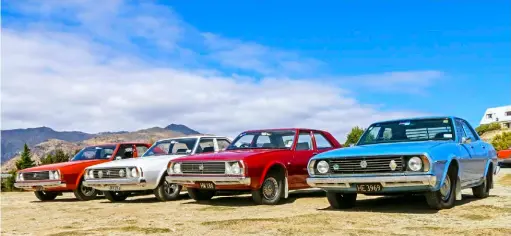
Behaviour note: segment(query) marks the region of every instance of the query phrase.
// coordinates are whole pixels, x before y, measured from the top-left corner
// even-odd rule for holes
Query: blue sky
[[[328,129],[341,136],[354,125],[366,125],[379,119],[419,115],[454,115],[462,117],[477,125],[486,108],[511,104],[511,5],[509,1],[496,1],[490,4],[462,1],[437,2],[429,1],[326,1],[319,3],[300,1],[221,1],[194,3],[187,1],[158,1],[154,4],[131,1],[108,1],[100,7],[90,1],[78,0],[66,2],[51,1],[23,4],[3,0],[2,16],[5,41],[2,48],[22,48],[26,60],[35,61],[29,69],[15,63],[6,68],[7,80],[15,80],[31,84],[44,80],[66,83],[80,88],[108,82],[121,91],[137,86],[154,93],[160,88],[155,85],[164,83],[182,95],[166,99],[190,102],[189,106],[167,105],[172,112],[165,113],[146,104],[152,102],[151,98],[119,95],[106,98],[107,104],[89,97],[81,97],[80,92],[69,95],[75,102],[64,105],[62,99],[48,97],[43,102],[37,94],[26,95],[22,100],[33,99],[42,104],[57,104],[79,110],[68,117],[56,119],[49,112],[37,119],[16,109],[22,102],[3,104],[3,129],[43,125],[64,129],[83,129],[93,131],[138,129],[153,125],[181,122],[208,131],[234,133],[240,129],[271,126],[311,126]],[[114,110],[121,116],[130,108],[138,115],[108,124],[86,123]],[[254,110],[259,114],[279,110],[266,121],[248,120],[244,117]],[[213,100],[223,104],[221,112],[203,114]],[[5,85],[2,97],[10,95],[6,89],[28,89],[14,83]],[[263,99],[246,107],[246,94]],[[7,50],[3,59],[19,52]],[[230,114],[239,112],[239,117],[225,118],[225,114]],[[48,87],[47,91],[62,91],[60,87]],[[54,51],[37,47],[51,44]],[[216,128],[205,125],[204,121],[213,122]],[[289,99],[288,93],[294,93],[297,98]],[[76,108],[76,104],[88,104],[82,108]],[[127,75],[127,68],[137,70]],[[215,86],[199,87],[213,82]],[[142,75],[153,74],[150,79]],[[276,110],[274,104],[283,105]],[[307,102],[295,102],[307,98]],[[42,54],[41,60],[34,60]],[[129,105],[141,101],[139,105]],[[65,53],[59,49],[73,52]]]

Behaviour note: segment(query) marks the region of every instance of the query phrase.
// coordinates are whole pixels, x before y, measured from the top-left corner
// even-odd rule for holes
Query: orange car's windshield
[[[115,150],[116,146],[112,145],[113,146],[95,146],[87,147],[83,149],[74,156],[70,161],[88,160],[97,159],[109,159],[112,155]]]

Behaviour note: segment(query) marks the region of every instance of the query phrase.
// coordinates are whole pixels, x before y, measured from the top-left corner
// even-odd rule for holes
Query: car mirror
[[[120,156],[116,156],[115,159],[117,160],[121,160],[123,158]]]
[[[462,143],[467,144],[471,142],[471,138],[467,137],[462,137]]]

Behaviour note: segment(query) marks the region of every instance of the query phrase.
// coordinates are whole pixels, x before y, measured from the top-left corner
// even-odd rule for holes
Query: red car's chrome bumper
[[[166,178],[167,182],[180,184],[185,185],[193,185],[197,182],[213,182],[216,186],[229,185],[243,185],[248,186],[252,183],[250,177],[236,176],[167,176]]]
[[[59,180],[55,181],[36,181],[16,182],[14,183],[14,187],[27,190],[32,190],[39,191],[51,189],[56,188],[66,188],[66,184]]]

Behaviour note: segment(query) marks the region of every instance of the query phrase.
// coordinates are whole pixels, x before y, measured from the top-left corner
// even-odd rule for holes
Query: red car
[[[275,129],[246,131],[237,136],[224,152],[194,155],[175,159],[169,162],[166,180],[170,183],[176,183],[185,186],[191,198],[195,200],[208,200],[212,198],[217,190],[251,191],[253,199],[257,204],[266,204],[270,205],[277,204],[282,197],[287,198],[289,190],[309,188],[305,180],[308,176],[307,165],[310,158],[318,153],[342,147],[339,143],[330,133],[319,130],[296,128],[289,129]]]
[[[106,144],[86,147],[76,154],[70,161],[66,162],[38,166],[21,170],[16,175],[15,187],[27,190],[34,191],[37,198],[42,201],[54,200],[59,195],[63,192],[73,192],[77,199],[82,200],[91,200],[96,198],[98,191],[94,189],[82,185],[84,170],[87,167],[97,164],[118,159],[134,158],[142,155],[151,145],[146,143],[119,143],[117,144]]]
[[[498,157],[498,161],[504,165],[511,165],[511,148],[503,150],[497,152]]]

